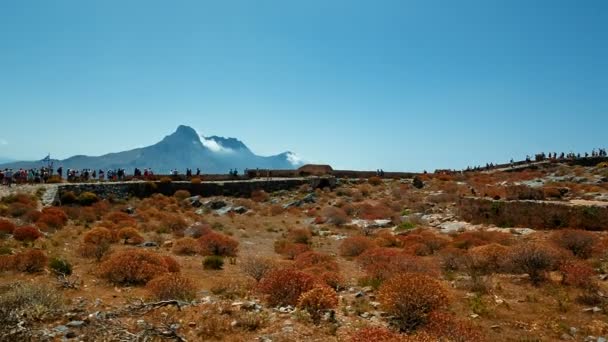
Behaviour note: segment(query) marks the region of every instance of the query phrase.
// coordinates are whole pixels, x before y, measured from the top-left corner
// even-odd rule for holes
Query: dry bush
[[[184,235],[190,237],[194,238],[198,238],[206,234],[213,232],[213,230],[210,224],[203,222],[198,222],[184,230]]]
[[[16,226],[14,223],[8,220],[0,218],[0,235],[8,235],[12,234]]]
[[[332,224],[338,226],[348,223],[350,219],[344,209],[332,206],[325,206],[321,211],[321,215],[325,223]]]
[[[465,264],[466,251],[465,250],[449,246],[443,249],[438,253],[441,261],[440,261],[442,269],[447,272],[462,270]]]
[[[306,273],[292,269],[276,269],[267,273],[259,282],[257,288],[259,292],[266,295],[269,306],[290,305],[295,306],[301,294],[305,293],[318,285],[318,281],[312,276]]]
[[[160,229],[164,232],[172,232],[176,236],[184,236],[184,231],[188,226],[188,224],[182,216],[176,213],[166,212],[160,220]]]
[[[488,274],[500,272],[504,270],[505,262],[508,258],[509,254],[509,248],[496,243],[492,243],[486,245],[475,247],[469,250],[469,258],[467,258],[466,266],[468,273],[481,274]]]
[[[363,203],[356,206],[356,210],[359,218],[367,220],[384,219],[393,217],[395,212],[387,205],[383,204],[372,205],[368,203]]]
[[[153,279],[147,283],[146,288],[152,297],[157,300],[174,300],[191,301],[195,299],[197,290],[194,282],[188,278],[180,275],[166,274]]]
[[[364,236],[353,236],[343,240],[339,247],[339,255],[346,257],[355,257],[360,255],[366,250],[374,247],[375,246],[374,242],[370,239]]]
[[[270,196],[263,190],[256,190],[251,193],[251,199],[256,202],[265,202],[269,200]]]
[[[301,294],[298,300],[297,307],[308,312],[314,323],[319,323],[322,316],[326,311],[335,308],[338,303],[338,297],[335,291],[329,287],[319,286]]]
[[[452,245],[458,248],[464,249],[468,249],[474,247],[492,243],[496,243],[504,245],[510,245],[513,241],[511,234],[503,232],[495,231],[479,230],[474,231],[466,231],[461,233],[454,237]]]
[[[577,257],[586,259],[591,256],[596,239],[594,234],[588,231],[573,229],[563,229],[552,233],[551,240],[559,246],[572,252]]]
[[[106,228],[102,227],[96,227],[84,233],[83,242],[89,244],[110,244],[116,240],[114,235],[112,231]]]
[[[15,267],[15,256],[13,255],[0,255],[0,272],[3,272],[13,270]]]
[[[254,289],[256,284],[252,280],[248,279],[243,279],[235,277],[231,277],[227,278],[221,278],[216,280],[210,289],[211,293],[224,299],[228,299],[233,300],[239,298],[244,298],[248,296],[250,292]]]
[[[587,262],[578,260],[564,262],[561,266],[560,264],[559,270],[562,275],[562,284],[583,288],[592,288],[594,284],[594,277],[596,273],[593,267]]]
[[[312,238],[312,234],[309,229],[301,228],[295,228],[297,229],[292,229],[288,232],[287,237],[288,240],[294,243],[303,244],[308,244],[310,243]]]
[[[138,230],[132,227],[127,227],[120,229],[118,232],[118,236],[119,238],[124,240],[123,243],[126,244],[136,245],[140,244],[144,242],[144,236],[140,235]]]
[[[118,228],[127,227],[133,227],[137,225],[137,221],[126,213],[119,211],[115,211],[107,214],[102,218],[105,220],[111,222]]]
[[[163,257],[155,253],[149,251],[134,249],[130,249],[113,253],[109,258],[100,265],[99,276],[113,283],[127,285],[132,284],[136,285],[145,284],[152,279],[169,272],[168,265]]]
[[[191,197],[191,195],[189,191],[185,190],[177,190],[173,195],[174,198],[181,202],[187,198]]]
[[[267,215],[272,216],[277,216],[285,212],[285,207],[284,209],[281,205],[275,204],[268,206],[268,210]]]
[[[449,303],[449,299],[447,291],[437,280],[426,275],[418,274],[402,274],[386,281],[380,288],[378,298],[383,308],[386,312],[394,317],[393,323],[402,331],[412,331],[427,322],[428,315],[433,311],[447,307]]]
[[[110,251],[111,245],[109,241],[105,241],[100,243],[83,243],[78,247],[77,252],[79,255],[85,258],[94,258],[99,261]]]
[[[368,183],[373,186],[377,186],[382,184],[382,179],[380,177],[376,176],[371,176],[373,177],[368,178]]]
[[[251,256],[245,258],[240,264],[240,268],[243,273],[251,277],[259,282],[267,273],[276,268],[276,264],[272,259],[255,256]]]
[[[407,249],[411,245],[420,245],[420,244],[424,246],[423,250],[429,252],[422,254],[415,254],[418,255],[428,255],[433,254],[440,250],[449,244],[450,240],[447,238],[428,231],[417,229],[419,230],[412,231],[408,234],[399,236],[398,238],[401,242],[401,246]]]
[[[375,238],[374,242],[377,246],[384,247],[402,247],[402,243],[399,236],[393,234],[389,231],[385,230],[383,230],[376,235],[376,240]]]
[[[83,192],[78,196],[77,200],[80,205],[85,206],[89,206],[99,201],[99,200],[98,196],[94,193],[90,192]]]
[[[189,237],[185,237],[176,240],[173,245],[172,250],[173,253],[179,255],[193,255],[197,253],[199,249],[199,244],[197,240],[193,238]]]
[[[406,254],[402,250],[393,248],[373,248],[367,250],[358,257],[357,261],[362,267],[370,278],[382,281],[389,279],[395,275],[403,273],[421,273],[436,276],[439,274],[437,266],[422,258]]]
[[[163,255],[162,257],[164,261],[167,266],[168,271],[172,273],[179,273],[181,269],[180,265],[176,259],[168,255]]]
[[[527,242],[514,246],[509,253],[508,266],[512,272],[528,274],[533,284],[537,285],[544,281],[546,276],[546,272],[556,270],[563,256],[559,251],[554,248],[543,244],[531,242]]]
[[[294,260],[294,266],[298,269],[304,269],[309,267],[322,266],[327,269],[335,271],[338,270],[338,265],[334,257],[330,256],[330,255],[314,251],[307,251],[296,256]]]
[[[43,236],[43,234],[36,228],[32,226],[21,226],[23,227],[18,227],[13,230],[13,238],[18,241],[31,242],[36,240]]]
[[[505,187],[506,195],[506,200],[543,200],[545,199],[543,190],[539,188],[533,188],[528,186],[522,185],[510,185]]]
[[[486,341],[486,337],[481,334],[479,327],[475,326],[469,322],[458,318],[452,314],[439,311],[433,311],[428,315],[426,324],[422,330],[438,340],[456,342],[479,342]]]
[[[21,253],[14,255],[14,267],[17,271],[30,273],[34,273],[42,271],[48,262],[48,258],[44,252],[40,250],[30,249]]]
[[[310,250],[309,246],[306,244],[294,243],[284,239],[274,241],[274,249],[276,253],[280,254],[286,258],[292,260],[298,255],[302,253],[306,252]]]
[[[220,256],[228,256],[233,257],[237,255],[239,243],[234,239],[226,235],[212,232],[202,236],[198,239],[199,249],[199,254],[207,256],[213,255]]]
[[[191,180],[191,184],[200,184],[202,183],[202,179],[198,177],[193,178]]]
[[[15,328],[19,325],[27,327],[36,322],[42,322],[51,320],[62,314],[63,308],[63,299],[60,292],[53,287],[46,284],[38,284],[26,282],[17,282],[0,286],[0,335],[4,341],[27,341],[33,339],[23,336],[19,336],[20,330]],[[26,328],[25,333],[32,331]]]

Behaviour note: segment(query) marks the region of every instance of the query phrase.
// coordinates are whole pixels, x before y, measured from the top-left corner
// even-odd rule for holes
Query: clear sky
[[[608,1],[513,0],[445,1],[355,1],[308,0],[304,1],[164,1],[0,0],[0,156],[18,159],[40,159],[50,152],[53,157],[63,158],[76,154],[98,155],[153,144],[182,124],[191,126],[202,134],[238,137],[257,154],[268,155],[290,150],[310,161],[330,163],[336,168],[402,170],[456,168],[520,158],[539,151],[583,151],[608,146]]]

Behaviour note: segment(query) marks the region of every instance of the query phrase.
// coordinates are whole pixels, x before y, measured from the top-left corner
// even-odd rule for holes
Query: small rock
[[[78,320],[74,320],[76,321],[71,321],[65,325],[68,327],[79,328],[85,325],[86,323],[84,321]]]
[[[583,312],[587,312],[598,313],[602,311],[602,309],[596,306],[595,306],[591,308],[587,308],[583,309]]]
[[[372,315],[368,312],[362,312],[364,313],[360,314],[360,317],[367,319]]]
[[[576,336],[576,335],[578,331],[578,329],[574,327],[570,327],[569,330],[569,334],[572,336]]]
[[[134,214],[135,212],[135,208],[130,206],[125,208],[122,211],[130,215]]]
[[[238,325],[238,321],[236,320],[234,320],[230,323],[231,327],[236,327]]]
[[[560,336],[561,341],[562,340],[571,340],[574,338],[568,334],[564,333]]]
[[[53,330],[57,331],[55,332],[63,333],[67,333],[69,330],[69,328],[64,325],[58,325],[60,326],[56,326]]]
[[[598,337],[597,340],[597,342],[607,342],[607,339],[604,337]]]
[[[370,286],[365,286],[367,287],[363,287],[362,290],[363,292],[368,293],[372,292],[373,290],[374,289]]]
[[[163,244],[163,247],[166,248],[171,248],[173,245],[173,241],[171,240],[167,240],[169,241],[165,241]]]
[[[142,247],[148,247],[146,248],[154,247],[158,247],[158,243],[154,241],[147,241],[137,246]]]
[[[375,308],[381,307],[380,306],[381,304],[379,302],[371,301],[368,303]]]
[[[355,298],[359,298],[364,296],[365,295],[364,292],[360,291],[355,294]]]
[[[188,325],[191,329],[192,328],[196,327],[197,324],[195,324],[197,323],[192,321],[188,323]]]
[[[474,313],[469,316],[474,319],[475,319],[479,317],[479,315]]]
[[[68,338],[69,339],[77,337],[77,334],[75,332],[71,331],[70,331],[65,334],[65,338]]]

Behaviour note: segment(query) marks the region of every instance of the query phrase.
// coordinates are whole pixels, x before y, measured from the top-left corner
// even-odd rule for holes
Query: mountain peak
[[[187,138],[192,138],[198,140],[198,135],[196,131],[192,128],[188,126],[184,125],[180,125],[177,129],[172,135]]]
[[[241,141],[235,138],[226,138],[218,136],[212,136],[208,137],[202,137],[207,141],[212,141],[219,145],[220,146],[225,149],[236,150],[249,150],[245,144]]]

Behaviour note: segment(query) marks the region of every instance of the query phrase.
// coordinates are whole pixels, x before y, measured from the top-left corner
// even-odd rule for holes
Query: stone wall
[[[249,197],[254,190],[262,190],[269,192],[294,189],[308,183],[312,188],[336,187],[336,180],[332,177],[311,177],[307,178],[273,179],[269,180],[260,179],[218,182],[202,182],[198,184],[184,181],[179,181],[166,183],[157,181],[153,182],[134,181],[130,182],[92,183],[64,184],[59,185],[55,201],[59,200],[64,193],[72,191],[77,196],[83,192],[92,192],[103,198],[127,199],[132,196],[143,198],[156,193],[160,193],[169,196],[180,190],[187,190],[191,194],[205,197],[212,196],[222,196]]]
[[[524,227],[538,229],[576,228],[590,230],[608,230],[608,206],[574,205],[569,203],[553,201],[511,201],[495,200],[480,198],[467,197],[459,200],[458,211],[462,219],[477,224],[481,223],[492,224],[501,227]]]

